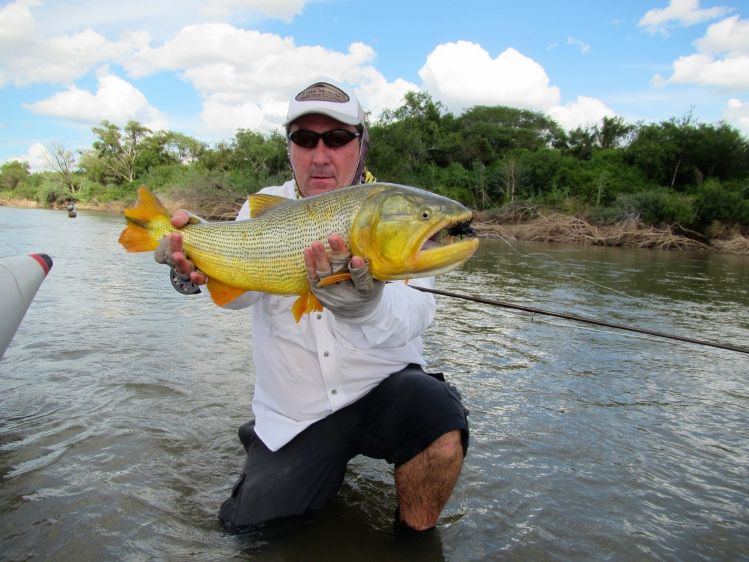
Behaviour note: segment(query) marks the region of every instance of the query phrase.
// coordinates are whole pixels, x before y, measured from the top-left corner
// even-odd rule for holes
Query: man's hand
[[[159,263],[166,264],[173,268],[177,274],[185,278],[189,277],[189,281],[195,285],[201,285],[207,283],[207,278],[204,273],[196,269],[192,261],[189,260],[184,252],[182,235],[178,232],[173,232],[166,235],[161,239],[160,244],[154,252],[154,259]],[[188,224],[193,219],[189,213],[183,210],[178,210],[171,218],[171,224],[176,227],[180,228]]]
[[[384,283],[373,279],[370,273],[368,263],[360,256],[351,256],[346,244],[339,235],[335,234],[327,238],[332,252],[330,258],[322,242],[316,241],[303,251],[308,280],[312,291],[322,304],[337,316],[349,319],[366,316],[377,306],[381,297]],[[320,287],[318,283],[321,279],[346,271],[351,274],[351,279]]]

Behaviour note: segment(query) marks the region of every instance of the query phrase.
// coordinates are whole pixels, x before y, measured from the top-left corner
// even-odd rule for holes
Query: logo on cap
[[[320,82],[312,85],[306,88],[295,96],[295,100],[300,102],[319,101],[341,103],[347,103],[350,99],[346,93],[337,87],[327,83]]]

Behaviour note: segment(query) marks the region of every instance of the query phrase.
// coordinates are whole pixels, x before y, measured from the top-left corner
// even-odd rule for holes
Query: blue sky
[[[749,135],[749,3],[745,0],[631,0],[623,3],[592,0],[461,1],[317,0],[132,0],[113,4],[96,0],[20,0],[0,3],[0,162],[16,159],[28,160],[34,170],[43,169],[45,149],[61,145],[72,151],[89,149],[94,138],[91,129],[105,119],[123,126],[131,118],[154,129],[176,130],[210,143],[231,139],[237,127],[270,132],[281,125],[290,95],[322,76],[353,85],[374,121],[383,109],[398,107],[408,90],[424,90],[455,114],[470,106],[502,104],[545,112],[567,128],[595,125],[606,115],[618,115],[630,122],[663,120],[692,113],[697,120],[714,123],[724,119]]]

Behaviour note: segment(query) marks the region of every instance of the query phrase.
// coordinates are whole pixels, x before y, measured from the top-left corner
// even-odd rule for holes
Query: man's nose
[[[314,162],[325,162],[329,161],[329,150],[320,137],[315,147],[311,149],[312,151],[312,158]]]

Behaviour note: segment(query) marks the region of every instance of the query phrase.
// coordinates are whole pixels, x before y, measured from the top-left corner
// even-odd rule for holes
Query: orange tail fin
[[[122,232],[119,238],[120,244],[129,252],[135,252],[152,251],[158,246],[160,238],[173,229],[169,221],[170,216],[168,211],[152,192],[148,190],[144,185],[138,189],[138,197],[134,206],[123,211],[128,222],[127,226]]]

